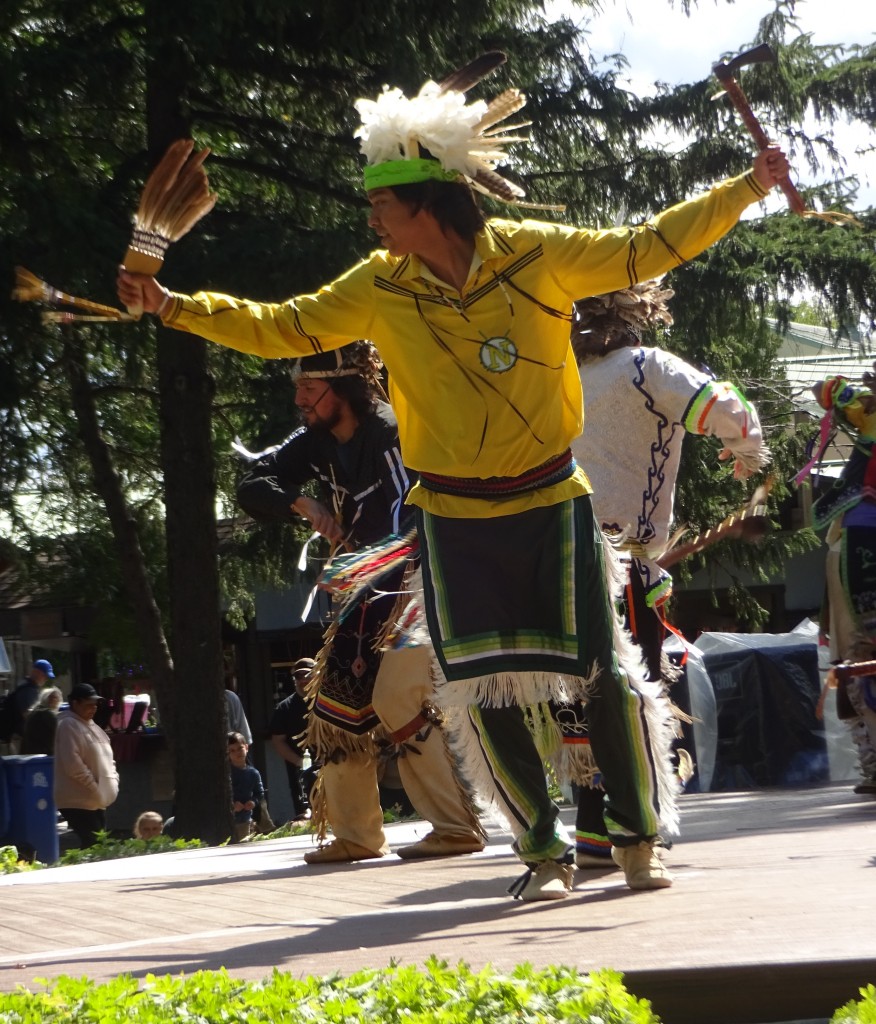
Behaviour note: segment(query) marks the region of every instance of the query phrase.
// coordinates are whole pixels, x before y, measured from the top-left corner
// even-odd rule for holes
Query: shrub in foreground
[[[831,1020],[831,1024],[876,1024],[876,986],[870,984],[860,990],[861,999],[857,1001],[851,1001],[836,1012]]]
[[[40,861],[24,859],[14,845],[0,846],[0,874],[9,874],[40,869],[124,858],[180,850],[200,848],[208,845],[199,840],[174,839],[163,834],[149,840],[137,839],[115,840],[108,832],[98,831],[97,842],[92,846],[84,849],[74,848],[63,853],[58,861],[48,865]]]
[[[208,845],[199,840],[175,839],[167,835],[161,834],[151,839],[115,839],[109,832],[97,831],[97,841],[93,846],[85,848],[73,848],[64,852],[55,866],[65,866],[84,863],[90,863],[180,850],[201,848]]]
[[[553,1021],[577,1021],[583,1024],[659,1024],[648,1003],[627,993],[618,973],[603,970],[586,976],[565,967],[537,969],[525,964],[504,975],[489,968],[475,972],[462,962],[454,967],[432,957],[423,968],[393,965],[384,970],[368,969],[350,975],[299,978],[278,970],[262,982],[237,981],[224,971],[197,973],[188,977],[148,976],[140,982],[127,975],[97,986],[85,978],[60,977],[35,993],[24,989],[0,995],[0,1019],[6,1024],[70,1024],[86,1021],[137,1024],[164,1024],[170,1022],[273,1024],[385,1024],[546,1024]]]
[[[44,866],[38,862],[32,862],[21,858],[17,848],[11,845],[0,846],[0,874],[11,874],[34,870]]]

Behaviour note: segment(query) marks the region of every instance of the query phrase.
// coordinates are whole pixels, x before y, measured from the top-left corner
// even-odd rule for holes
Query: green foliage
[[[278,970],[261,982],[236,981],[225,972],[199,972],[187,978],[147,975],[141,984],[127,975],[96,986],[86,978],[61,977],[47,985],[45,991],[0,993],[0,1015],[9,1024],[65,1024],[85,1020],[109,1020],[145,1024],[186,1020],[207,1024],[226,1024],[231,1021],[262,1022],[345,1024],[403,1021],[407,1024],[542,1024],[553,1021],[575,1020],[592,1024],[659,1024],[648,1003],[627,993],[620,974],[605,969],[585,976],[566,966],[536,969],[526,963],[505,974],[488,968],[475,972],[462,962],[453,967],[433,957],[422,967],[392,965],[384,970],[366,969],[347,976],[299,977]]]
[[[45,866],[41,862],[22,860],[20,859],[17,847],[10,845],[0,847],[0,874],[14,874],[38,869]]]
[[[549,762],[545,763],[547,785],[550,798],[555,803],[562,806],[567,804],[567,800],[565,795],[562,790],[554,766]]]
[[[769,314],[784,324],[791,322],[808,325],[835,329],[835,324],[831,323],[831,319],[822,305],[808,300],[804,300],[797,302],[778,302],[771,305]]]
[[[861,999],[857,1001],[853,1000],[837,1010],[831,1020],[830,1024],[876,1024],[876,986],[870,984],[860,990]]]
[[[122,840],[114,839],[107,831],[98,831],[97,841],[93,846],[83,849],[71,849],[63,853],[55,866],[65,866],[84,863],[90,863],[165,852],[200,848],[208,845],[198,840],[174,839],[166,835],[161,835],[149,840],[134,838]]]
[[[267,833],[254,832],[241,841],[247,843],[275,839],[286,838],[311,834],[314,832],[313,828],[309,821],[302,822],[296,821],[290,821]]]
[[[402,813],[402,809],[400,804],[395,804],[383,811],[383,819],[384,823],[389,823],[401,821],[418,819],[419,815],[415,812],[406,815]]]
[[[619,216],[635,221],[750,163],[750,141],[728,104],[712,103],[713,83],[706,80],[637,97],[622,86],[623,57],[598,61],[589,48],[589,30],[600,14],[600,3],[580,3],[573,17],[549,22],[533,0],[482,0],[436,14],[433,0],[348,4],[260,2],[248,10],[194,0],[182,12],[174,5],[122,3],[37,1],[4,7],[0,70],[5,200],[0,200],[0,271],[22,262],[66,290],[113,303],[112,271],[125,245],[131,209],[154,154],[147,150],[147,102],[170,91],[181,124],[212,149],[208,171],[221,199],[213,213],[170,251],[163,277],[181,290],[205,287],[268,300],[316,288],[374,245],[363,214],[352,102],[391,81],[411,91],[487,46],[506,49],[510,61],[475,97],[517,84],[527,93],[533,143],[519,151],[518,174],[534,200],[565,202],[568,222],[607,225]],[[41,324],[34,309],[12,304],[0,294],[0,510],[10,515],[38,572],[41,524],[74,537],[50,564],[85,604],[102,591],[95,641],[115,640],[126,661],[137,638],[101,506],[89,484],[90,467],[70,404],[61,330]],[[876,314],[873,222],[864,214],[865,231],[850,231],[782,215],[742,225],[712,251],[670,275],[677,292],[669,347],[743,384],[771,378],[770,345],[764,344],[763,313],[795,288],[814,288],[819,305],[839,323]],[[167,607],[162,497],[154,327],[147,323],[74,329],[75,342],[87,355],[89,381],[146,557],[158,605]],[[848,112],[873,126],[874,47],[815,47],[795,30],[793,4],[780,0],[758,33],[779,51],[779,64],[748,69],[745,88],[756,109],[776,125],[798,124],[808,107],[825,121]],[[232,517],[239,464],[229,445],[236,434],[254,449],[280,440],[294,425],[287,361],[260,361],[211,346],[207,354],[215,391],[213,426],[219,500]],[[295,530],[232,530],[222,552],[224,608],[237,629],[251,617],[253,583],[297,580]],[[816,138],[781,130],[795,154],[824,169],[826,180],[818,198],[840,208],[854,198],[824,124]],[[678,501],[681,521],[708,526],[739,499],[725,480],[709,502],[683,485]],[[782,474],[794,453],[781,443],[775,460]],[[85,535],[94,536],[93,550],[81,558]],[[772,434],[784,430],[778,411]]]

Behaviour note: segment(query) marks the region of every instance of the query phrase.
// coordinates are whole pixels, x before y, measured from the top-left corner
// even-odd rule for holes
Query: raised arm
[[[788,166],[785,155],[775,147],[759,153],[750,171],[718,183],[707,192],[673,206],[639,224],[607,229],[573,229],[556,225],[544,234],[545,254],[550,268],[573,302],[586,296],[606,294],[662,275],[694,258],[733,228],[747,207],[763,199]]]
[[[765,192],[770,190],[790,173],[790,165],[785,154],[778,145],[772,145],[760,151],[754,159],[751,172],[758,183]]]

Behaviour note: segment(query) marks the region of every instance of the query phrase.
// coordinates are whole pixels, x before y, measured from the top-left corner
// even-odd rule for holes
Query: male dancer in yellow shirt
[[[594,230],[533,221],[485,220],[471,185],[512,201],[522,192],[495,172],[503,141],[494,125],[524,101],[513,89],[489,105],[429,82],[413,100],[388,89],[375,102],[358,100],[370,221],[382,247],[317,292],[270,305],[207,292],[188,297],[169,292],[151,278],[120,272],[118,286],[121,301],[158,314],[165,324],[265,358],[305,356],[366,336],[377,345],[388,371],[404,462],[420,476],[407,501],[416,506],[423,567],[422,603],[435,656],[436,700],[451,714],[455,747],[469,780],[506,818],[515,837],[514,849],[530,870],[513,892],[525,900],[561,899],[571,890],[571,842],[546,787],[542,764],[522,709],[546,700],[562,704],[589,699],[590,740],[607,790],[606,823],[629,883],[634,888],[666,887],[672,881],[651,848],[655,835],[677,829],[669,754],[672,715],[665,703],[640,691],[641,668],[625,653],[606,582],[601,536],[591,510],[587,477],[574,463],[569,446],[583,427],[582,391],[568,336],[573,301],[657,276],[691,259],[718,239],[789,170],[784,154],[772,147],[757,155],[752,169],[635,227]]]

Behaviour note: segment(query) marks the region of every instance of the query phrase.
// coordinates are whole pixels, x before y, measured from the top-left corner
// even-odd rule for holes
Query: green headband
[[[415,159],[398,159],[364,167],[364,186],[367,191],[429,180],[448,181],[457,181],[462,172],[445,170],[438,161],[432,159],[419,158]]]

